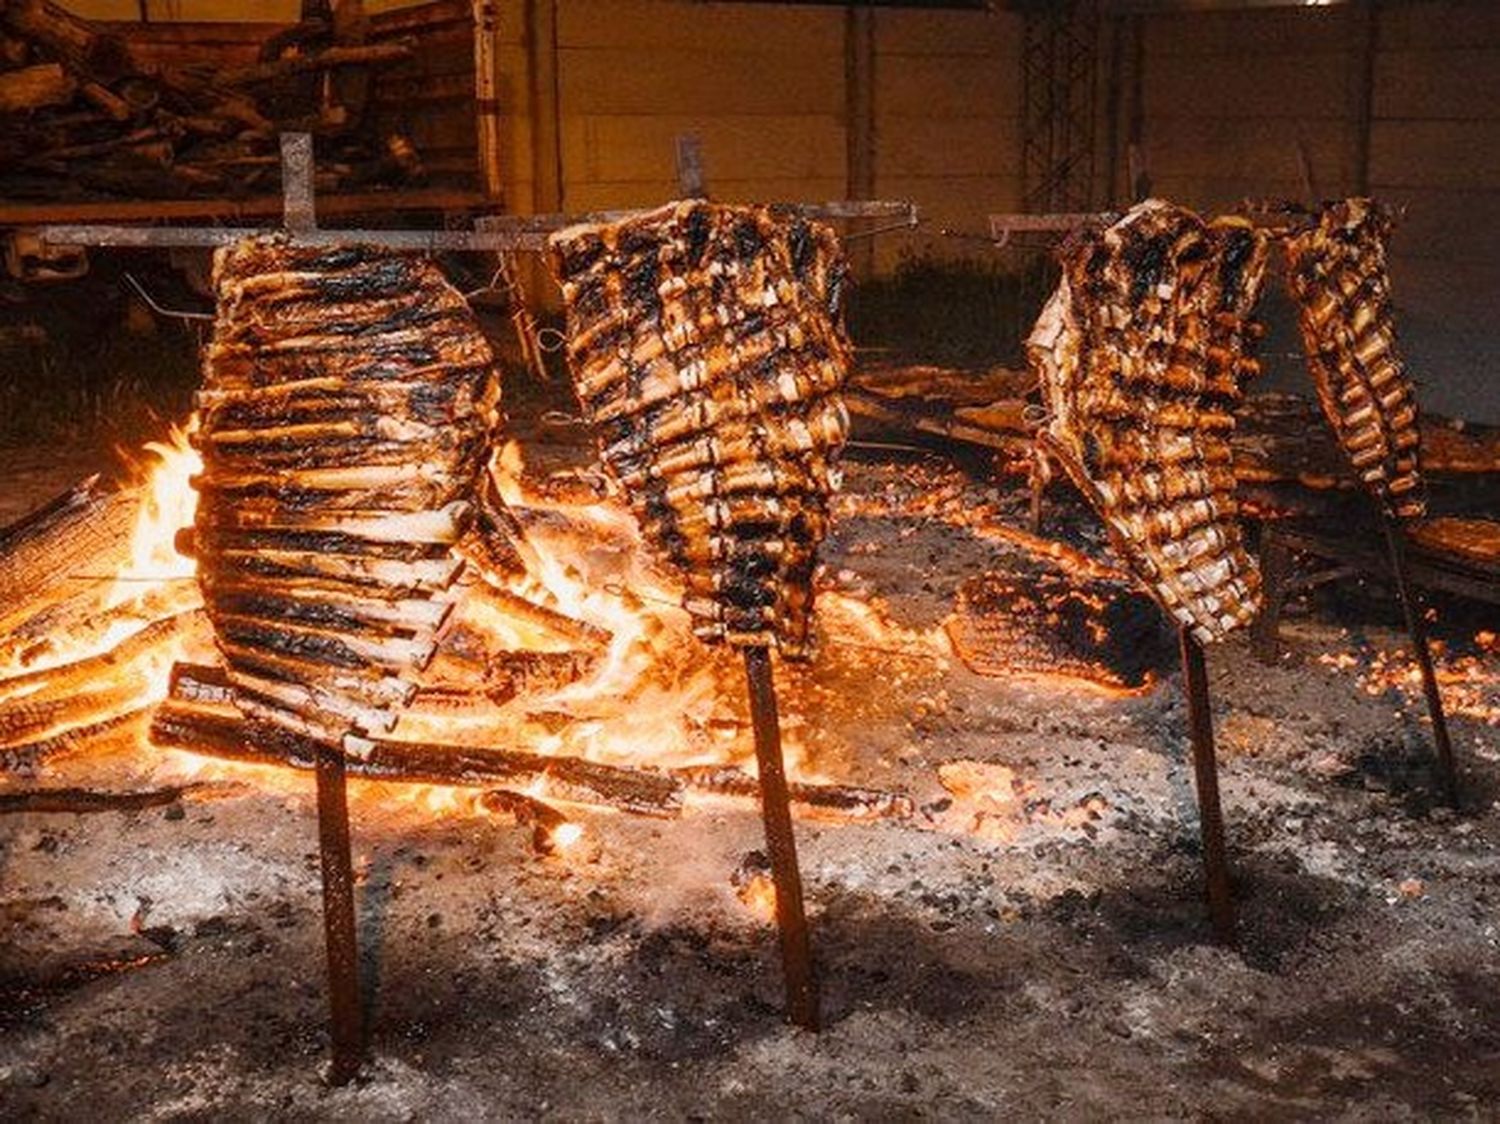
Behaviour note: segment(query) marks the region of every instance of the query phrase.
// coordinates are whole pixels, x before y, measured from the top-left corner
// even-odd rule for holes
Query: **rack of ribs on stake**
[[[553,235],[551,258],[568,310],[568,359],[580,400],[597,434],[604,463],[621,483],[648,538],[683,574],[689,588],[684,602],[700,639],[744,649],[791,1020],[815,1029],[817,1002],[781,753],[770,650],[798,659],[809,655],[813,571],[818,546],[828,531],[830,497],[838,485],[837,459],[848,433],[848,416],[839,397],[852,353],[842,325],[843,260],[831,229],[800,217],[786,222],[766,208],[724,206],[690,200],[616,223],[576,225]]]
[[[1260,578],[1239,526],[1229,439],[1245,381],[1259,370],[1248,349],[1260,330],[1250,317],[1259,297],[1268,255],[1268,236],[1243,219],[1205,221],[1189,210],[1151,199],[1110,225],[1088,225],[1064,243],[1059,254],[1063,276],[1027,342],[1049,416],[1037,439],[1046,456],[1060,463],[1101,516],[1117,551],[1179,629],[1202,825],[1211,915],[1219,938],[1231,941],[1235,927],[1225,856],[1202,646],[1252,622],[1259,606]]]

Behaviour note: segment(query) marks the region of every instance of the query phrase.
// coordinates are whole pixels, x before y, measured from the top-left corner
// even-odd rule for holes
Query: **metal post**
[[[1259,662],[1274,665],[1278,652],[1280,618],[1285,602],[1291,567],[1291,550],[1277,532],[1274,523],[1268,522],[1263,526],[1260,550],[1260,565],[1263,587],[1262,609],[1251,627],[1250,637],[1252,653]]]
[[[336,746],[319,746],[316,761],[316,779],[325,934],[331,1019],[332,1061],[329,1080],[335,1085],[344,1085],[356,1076],[364,1059],[365,1045],[360,997],[350,837],[344,756]]]
[[[316,229],[314,194],[314,157],[312,136],[307,133],[282,133],[280,139],[285,228],[295,233],[309,232]]]
[[[1421,673],[1427,706],[1432,723],[1439,777],[1447,802],[1455,808],[1458,804],[1458,785],[1455,763],[1440,691],[1437,681],[1421,609],[1410,580],[1405,551],[1405,535],[1395,518],[1388,515],[1382,520],[1394,579],[1414,652]]]
[[[1193,762],[1200,817],[1202,844],[1210,918],[1216,939],[1225,944],[1236,942],[1236,925],[1219,792],[1210,699],[1203,649],[1188,627],[1182,627],[1179,632]]]
[[[817,992],[784,768],[770,652],[766,647],[747,647],[744,654],[755,739],[764,826],[776,892],[776,910],[782,954],[789,1021],[808,1030],[819,1029]]]

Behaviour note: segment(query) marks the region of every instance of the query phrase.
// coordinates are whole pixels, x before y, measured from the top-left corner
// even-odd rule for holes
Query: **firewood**
[[[145,693],[147,686],[145,675],[136,674],[113,681],[96,690],[71,692],[60,696],[40,697],[30,695],[0,704],[0,745],[34,741],[84,721],[97,721],[100,717],[131,710],[136,699]]]
[[[378,739],[363,757],[349,757],[349,773],[370,779],[482,788],[537,788],[544,797],[569,803],[616,808],[638,814],[670,818],[681,814],[683,785],[677,779],[660,773],[610,766],[570,757],[556,757],[519,751]],[[248,721],[226,707],[206,707],[171,698],[158,708],[151,730],[153,744],[236,760],[311,768],[318,748],[316,742],[269,723]]]
[[[97,82],[85,82],[82,87],[82,96],[112,120],[122,122],[130,120],[138,109],[148,109],[154,107],[154,103],[135,107],[130,101]],[[150,84],[136,80],[132,88],[144,90],[154,89]]]
[[[78,83],[58,63],[46,63],[0,73],[0,114],[31,111],[45,107],[65,104],[77,93]]]
[[[335,46],[315,53],[223,70],[218,77],[220,83],[229,87],[239,87],[275,81],[310,72],[354,66],[388,65],[405,61],[413,56],[411,48],[401,42],[361,46]]]
[[[911,797],[904,793],[846,785],[801,783],[793,781],[787,786],[792,802],[812,813],[830,815],[842,820],[891,819],[910,819],[916,807]],[[672,775],[682,780],[689,790],[711,794],[748,798],[759,798],[759,784],[755,777],[734,765],[702,765],[673,769]]]
[[[0,793],[0,814],[43,813],[87,814],[103,812],[130,812],[177,804],[188,796],[216,795],[221,796],[243,791],[243,785],[221,782],[196,782],[154,789],[124,792],[95,791],[72,787],[30,790]]]
[[[57,600],[109,579],[124,560],[140,501],[140,493],[131,490],[113,491],[96,476],[81,482],[42,508],[0,532],[0,634]]]
[[[150,706],[139,706],[97,721],[79,725],[35,741],[16,745],[0,747],[0,776],[7,773],[24,774],[33,771],[37,766],[72,753],[86,749],[97,752],[103,749],[107,739],[114,738],[135,741],[150,710]]]
[[[88,21],[71,14],[49,0],[8,0],[0,9],[0,22],[18,37],[33,42],[92,80],[109,83],[134,70],[127,44],[119,36],[103,31]]]

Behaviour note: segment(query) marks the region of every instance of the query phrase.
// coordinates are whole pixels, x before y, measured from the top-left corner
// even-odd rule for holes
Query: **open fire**
[[[416,783],[405,788],[406,800],[437,812],[517,812],[463,791],[513,773],[524,796],[676,815],[688,794],[699,799],[754,796],[755,765],[733,661],[695,643],[677,584],[650,557],[630,514],[602,483],[573,472],[528,486],[519,446],[511,442],[496,451],[488,470],[522,530],[523,571],[506,574],[477,570],[467,578],[424,685],[388,742],[398,751],[409,747],[431,755],[432,772],[452,768],[454,784]],[[235,760],[232,744],[194,745],[182,720],[209,714],[231,722],[195,576],[195,562],[177,550],[180,532],[192,525],[200,460],[180,428],[166,442],[148,445],[140,484],[115,493],[89,485],[56,512],[12,533],[12,565],[62,549],[56,539],[106,518],[129,533],[94,543],[86,558],[56,559],[71,568],[23,606],[0,663],[0,716],[8,764],[23,769],[68,752],[120,748],[158,756],[161,783],[234,777],[265,785],[275,773]],[[940,630],[906,630],[887,621],[875,605],[832,591],[822,601],[821,625],[826,641],[877,658],[943,660],[948,648]],[[806,753],[795,715],[787,723],[788,766],[797,799],[829,816],[900,814],[910,808],[900,797],[832,785]],[[628,783],[633,772],[665,779],[664,788],[641,793]],[[579,829],[563,819],[551,839],[563,847],[576,841]],[[145,727],[154,711],[159,747],[148,747]],[[488,777],[483,764],[488,750],[498,750]],[[789,697],[797,699],[800,684],[789,676]]]

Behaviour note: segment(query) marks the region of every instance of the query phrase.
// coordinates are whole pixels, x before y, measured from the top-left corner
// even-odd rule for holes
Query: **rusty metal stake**
[[[744,653],[758,764],[763,820],[776,894],[776,911],[780,937],[789,1022],[809,1030],[819,1029],[818,999],[784,767],[770,651],[764,647],[747,647]]]
[[[1179,629],[1181,654],[1188,709],[1189,728],[1200,817],[1202,845],[1210,919],[1216,939],[1225,944],[1234,944],[1237,938],[1234,906],[1229,873],[1219,790],[1209,689],[1203,649],[1188,627]]]
[[[329,1079],[333,1085],[344,1085],[357,1075],[364,1059],[363,1015],[360,1001],[353,882],[344,754],[335,746],[319,746],[316,762],[316,779],[325,933],[331,1018],[332,1062]]]
[[[1432,726],[1439,776],[1447,803],[1455,808],[1459,804],[1459,792],[1455,763],[1439,686],[1437,681],[1421,607],[1410,581],[1406,557],[1404,532],[1394,518],[1387,516],[1382,520],[1394,579],[1409,634],[1422,677],[1424,692]]]

